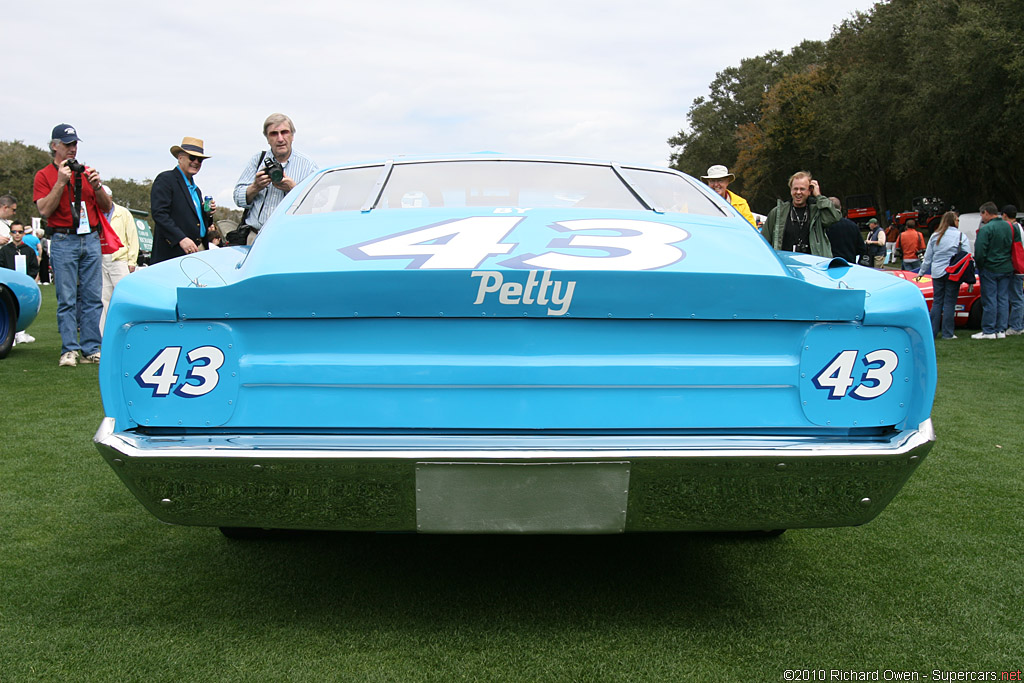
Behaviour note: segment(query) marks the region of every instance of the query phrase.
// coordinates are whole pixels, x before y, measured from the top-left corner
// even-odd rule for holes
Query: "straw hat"
[[[204,154],[203,139],[185,136],[180,145],[175,145],[170,148],[170,152],[175,159],[183,152],[201,158],[211,158]]]

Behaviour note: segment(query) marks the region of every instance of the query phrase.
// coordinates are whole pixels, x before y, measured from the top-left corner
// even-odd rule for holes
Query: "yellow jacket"
[[[733,207],[756,228],[756,222],[752,213],[746,200],[733,192],[727,190],[730,202]]]
[[[131,266],[136,267],[139,249],[139,243],[137,230],[134,218],[129,210],[122,206],[115,204],[110,219],[111,226],[117,234],[123,246],[111,255],[111,260],[118,261],[125,261]]]

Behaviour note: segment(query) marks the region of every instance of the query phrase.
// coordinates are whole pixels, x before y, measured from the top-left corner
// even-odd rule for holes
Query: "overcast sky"
[[[187,135],[204,139],[209,159],[196,179],[201,188],[223,205],[230,205],[232,188],[249,157],[265,147],[261,122],[273,111],[289,114],[297,126],[295,146],[322,166],[405,154],[489,151],[581,156],[664,166],[671,151],[665,140],[685,126],[687,110],[720,70],[773,49],[788,51],[804,39],[827,40],[836,24],[875,4],[867,0],[835,0],[811,4],[789,0],[720,0],[714,3],[674,0],[516,0],[512,2],[437,0],[247,2],[179,0],[163,3],[100,0],[88,3],[22,3],[6,8],[2,31],[7,76],[0,137],[45,147],[54,124],[69,123],[79,130],[79,160],[98,169],[103,177],[150,179],[175,164],[168,149]]]

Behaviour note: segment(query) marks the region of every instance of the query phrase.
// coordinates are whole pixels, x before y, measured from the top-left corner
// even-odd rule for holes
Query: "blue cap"
[[[65,144],[69,144],[80,140],[74,127],[69,124],[62,123],[54,127],[51,137],[52,139],[56,139]]]

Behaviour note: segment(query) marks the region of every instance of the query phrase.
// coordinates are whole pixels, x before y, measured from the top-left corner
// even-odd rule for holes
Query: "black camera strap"
[[[256,170],[254,176],[259,173],[264,159],[266,155],[266,151],[261,151],[259,159],[256,165]],[[247,219],[251,210],[251,206],[243,212],[240,225],[247,225]],[[262,201],[260,212],[257,217],[258,219],[262,214],[262,208],[266,201]]]
[[[77,230],[80,223],[81,192],[82,188],[81,183],[81,174],[73,172],[74,182],[74,189],[71,207],[72,225],[73,229]]]

